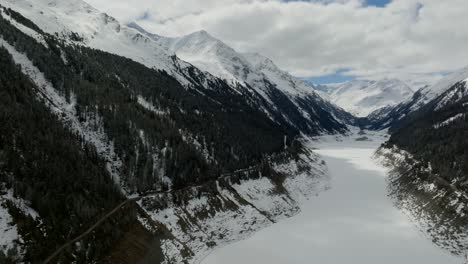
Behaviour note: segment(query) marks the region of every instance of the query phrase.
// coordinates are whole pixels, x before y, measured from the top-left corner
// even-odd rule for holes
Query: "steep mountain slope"
[[[433,85],[424,87],[414,93],[412,97],[405,101],[393,107],[386,107],[375,111],[368,116],[371,124],[368,128],[375,129],[389,128],[392,130],[396,130],[400,125],[402,120],[407,116],[433,100],[438,101],[440,107],[444,105],[448,102],[454,103],[460,98],[460,94],[454,90],[451,94],[446,92],[456,84],[468,78],[468,68],[464,68],[445,77]]]
[[[360,117],[365,117],[377,110],[387,107],[393,106],[410,98],[413,92],[410,87],[403,82],[397,79],[385,79],[376,81],[366,80],[353,80],[338,84],[328,85],[330,89],[320,93],[339,106],[353,114]]]
[[[179,57],[191,63],[202,70],[227,81],[234,90],[244,87],[249,90],[251,94],[257,98],[257,105],[276,122],[289,124],[306,133],[315,134],[319,132],[344,131],[340,124],[357,124],[357,120],[345,111],[318,96],[313,90],[313,86],[288,74],[280,69],[270,60],[258,54],[245,54],[239,53],[221,41],[211,36],[205,31],[201,31],[177,38],[167,38],[149,33],[134,23],[129,25],[175,53]]]
[[[461,177],[464,179],[468,173],[468,157],[466,151],[468,146],[466,141],[468,120],[467,116],[468,110],[468,82],[465,80],[458,82],[449,89],[428,103],[405,118],[400,122],[399,127],[392,135],[388,143],[390,145],[395,145],[404,150],[413,154],[416,159],[423,160],[432,164],[432,169],[434,173],[438,173],[448,181],[452,182],[454,178]]]
[[[314,94],[308,94],[296,100],[291,100],[290,95],[275,88],[277,84],[265,80],[263,75],[239,72],[248,69],[234,52],[224,45],[218,45],[206,40],[207,33],[200,32],[176,41],[139,31],[121,24],[113,18],[98,11],[80,0],[69,0],[65,1],[53,0],[5,0],[4,4],[29,18],[45,32],[67,39],[68,42],[83,45],[123,56],[141,63],[148,67],[162,70],[174,77],[185,86],[191,88],[218,89],[220,80],[228,80],[228,85],[238,93],[243,94],[245,101],[266,113],[273,121],[296,129],[308,134],[329,133],[342,132],[346,130],[345,122],[354,122],[352,116],[328,103],[323,101]],[[190,56],[186,53],[179,54],[184,59],[201,68],[204,72],[175,56],[175,49],[179,50],[181,45],[189,43],[195,39],[199,39],[195,43],[200,49],[194,49]],[[221,53],[225,55],[223,62],[210,61],[210,54]],[[232,82],[232,77],[245,76],[250,82]],[[220,71],[219,63],[224,66],[232,64],[231,68]],[[208,60],[203,63],[197,58],[201,57]]]
[[[192,261],[219,243],[230,241],[272,223],[279,218],[292,215],[298,211],[297,194],[307,196],[318,191],[325,176],[323,165],[318,157],[304,148],[299,136],[303,131],[292,125],[276,122],[258,107],[261,96],[249,96],[252,90],[243,86],[233,87],[222,80],[204,73],[172,56],[174,67],[160,70],[147,61],[148,57],[130,59],[87,46],[97,45],[109,35],[109,41],[116,41],[115,46],[126,45],[126,36],[131,33],[136,43],[144,48],[158,44],[132,29],[108,29],[109,23],[90,35],[84,34],[93,25],[101,25],[100,15],[96,18],[94,10],[73,0],[68,5],[60,1],[5,1],[0,2],[0,88],[2,110],[0,115],[0,175],[1,231],[9,230],[7,239],[0,239],[0,261],[40,263],[54,251],[81,234],[89,227],[99,223],[93,230],[58,254],[61,262],[94,263],[137,263],[141,261],[160,263]],[[317,127],[311,133],[345,131],[345,126],[334,118],[326,128]],[[85,25],[78,34],[67,28],[55,34],[65,22],[86,19],[74,25]],[[223,223],[235,217],[228,230],[220,230],[218,223]],[[3,3],[31,16],[35,21],[1,5]],[[13,219],[12,228],[4,227],[4,219]],[[188,75],[175,66],[187,64]],[[103,218],[111,209],[116,210],[109,218]],[[261,193],[254,180],[262,183]],[[333,116],[323,110],[322,117]],[[174,218],[168,218],[167,212],[173,212]],[[190,240],[195,236],[201,240]]]
[[[138,32],[121,24],[112,17],[97,10],[82,0],[3,0],[1,4],[20,13],[39,26],[42,31],[60,37],[68,42],[86,46],[129,58],[141,63],[150,68],[154,68],[165,71],[175,78],[184,85],[189,87],[200,86],[207,88],[212,87],[210,82],[215,82],[212,77],[204,75],[191,65],[179,59],[172,53]]]
[[[82,46],[68,45],[49,35],[42,34],[48,46],[46,46],[18,30],[6,19],[2,19],[2,44],[10,48],[11,54],[17,54],[18,61],[38,86],[47,88],[45,92],[70,121],[74,129],[83,136],[85,140],[95,143],[99,140],[99,149],[105,149],[102,154],[108,158],[110,162],[118,160],[129,179],[141,174],[147,180],[152,181],[162,173],[177,185],[187,185],[183,182],[175,183],[190,175],[188,182],[194,183],[214,177],[219,174],[254,165],[262,160],[265,155],[277,153],[292,145],[299,131],[291,127],[283,127],[272,121],[263,113],[249,105],[240,94],[233,91],[221,81],[211,89],[188,90],[165,72],[151,69],[131,60]],[[128,192],[143,191],[158,188],[154,185],[144,186],[126,181]],[[156,172],[137,169],[141,165],[153,167],[154,162],[163,162],[171,160],[172,165],[156,166]],[[2,13],[9,19],[14,19],[8,10]],[[261,135],[262,140],[254,139]]]
[[[436,244],[458,255],[465,256],[468,245],[468,234],[466,229],[468,222],[468,173],[468,80],[460,80],[442,93],[442,89],[434,90],[432,94],[441,93],[427,104],[412,112],[404,118],[393,128],[394,132],[389,140],[382,148],[379,153],[393,170],[390,176],[390,191],[397,204],[412,216],[419,223],[424,232],[428,233]],[[452,77],[448,83],[445,79],[443,84],[452,83],[457,79]],[[453,75],[459,78],[465,78],[464,74]]]
[[[103,210],[108,210],[125,199],[118,186],[114,185],[103,160],[97,157],[97,152],[93,145],[83,142],[72,132],[63,126],[58,117],[49,111],[48,107],[37,95],[37,87],[21,72],[20,67],[16,66],[10,53],[0,44],[0,66],[2,70],[0,77],[1,110],[0,117],[0,194],[0,223],[7,219],[11,221],[0,227],[1,236],[0,243],[0,263],[36,263],[46,258],[50,251],[67,239],[66,234],[74,235],[82,228],[82,224],[92,221]],[[95,235],[98,239],[90,237],[82,241],[83,249],[75,250],[75,260],[100,259],[113,241],[121,237],[121,231],[136,223],[136,213],[132,208],[117,214],[97,229]],[[3,254],[5,249],[9,249],[6,258]],[[100,248],[103,250],[90,250],[90,248]],[[62,257],[68,259],[68,253]]]

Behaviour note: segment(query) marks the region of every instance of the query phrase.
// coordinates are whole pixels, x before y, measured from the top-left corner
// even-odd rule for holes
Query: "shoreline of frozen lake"
[[[303,203],[301,213],[289,219],[284,220],[260,231],[249,238],[215,250],[203,260],[201,264],[232,264],[245,263],[268,264],[307,264],[311,263],[330,264],[352,263],[369,264],[419,263],[432,264],[459,264],[463,262],[460,258],[449,254],[436,246],[416,228],[406,216],[396,208],[387,196],[386,183],[386,170],[372,159],[375,150],[384,141],[384,136],[378,134],[372,137],[372,141],[356,141],[359,135],[337,138],[331,136],[325,137],[319,142],[314,142],[310,147],[320,154],[327,163],[332,180],[331,189]]]

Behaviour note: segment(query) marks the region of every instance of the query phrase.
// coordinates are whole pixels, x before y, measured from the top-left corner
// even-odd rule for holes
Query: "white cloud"
[[[125,21],[134,20],[145,16],[145,19],[137,22],[149,31],[166,36],[176,36],[203,29],[241,51],[257,51],[271,58],[281,67],[298,76],[317,76],[332,72],[340,68],[350,69],[349,73],[365,78],[397,77],[408,80],[417,81],[435,78],[439,72],[453,71],[468,64],[468,50],[465,46],[468,41],[468,17],[465,12],[468,8],[468,0],[394,0],[384,8],[370,7],[363,6],[362,0],[328,0],[306,1],[251,0],[134,0],[130,2],[126,0],[86,0],[91,4]]]

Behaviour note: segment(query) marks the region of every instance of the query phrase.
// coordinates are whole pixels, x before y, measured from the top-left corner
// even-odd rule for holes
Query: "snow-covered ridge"
[[[312,87],[304,82],[291,76],[287,73],[281,70],[269,59],[257,53],[242,53],[238,52],[220,40],[216,39],[207,32],[203,30],[188,35],[176,38],[166,38],[152,34],[154,40],[165,46],[184,60],[189,62],[201,69],[232,83],[248,84],[252,86],[259,92],[263,92],[262,86],[265,79],[276,85],[280,90],[294,95],[304,93],[313,93]]]
[[[287,72],[281,69],[270,59],[258,53],[243,53],[244,57],[253,65],[255,70],[263,74],[274,84],[281,90],[289,94],[297,96],[305,95],[310,94],[316,95],[314,87],[311,83],[306,82],[298,78],[294,77]]]
[[[457,83],[462,82],[466,83],[468,76],[468,67],[464,68],[451,74],[450,74],[431,86],[427,86],[419,90],[421,94],[420,98],[412,103],[410,99],[408,102],[412,104],[411,111],[414,111],[418,109],[422,106],[444,94],[450,89],[454,87]],[[461,98],[467,95],[466,85],[464,91],[458,91],[455,88],[452,93],[445,94],[443,97],[439,99],[436,110],[441,108],[449,102],[454,103],[453,99],[456,97]]]
[[[396,105],[410,98],[414,92],[409,86],[402,81],[397,79],[383,79],[378,81],[366,80],[353,80],[342,83],[327,85],[331,88],[319,93],[323,95],[339,106],[359,117],[366,117],[371,113],[382,108]]]
[[[45,32],[53,35],[57,35],[71,43],[83,45],[132,59],[148,67],[166,71],[185,86],[191,86],[193,81],[185,72],[191,65],[177,58],[174,53],[162,46],[158,43],[134,29],[122,24],[112,17],[99,11],[82,0],[2,0],[0,4],[18,12],[41,28]],[[203,79],[213,79],[213,76],[206,75]]]
[[[236,82],[240,83],[244,83],[242,78],[239,78],[240,72],[236,72],[236,69],[240,69],[243,67],[244,59],[238,56],[234,50],[225,44],[209,35],[206,31],[199,31],[180,38],[168,38],[152,35],[153,39],[172,52],[176,53],[182,59],[191,63],[200,69],[210,73],[218,77],[229,81],[232,83]]]
[[[339,108],[319,97],[313,90],[311,85],[291,76],[274,65],[272,61],[255,54],[244,54],[237,52],[222,42],[212,37],[207,32],[202,31],[178,38],[168,38],[149,33],[135,24],[124,25],[106,14],[100,12],[81,0],[3,0],[1,4],[14,10],[29,19],[45,32],[65,39],[67,43],[82,45],[126,57],[136,61],[148,67],[164,71],[175,78],[185,87],[197,89],[203,93],[199,87],[206,89],[228,88],[246,98],[249,105],[265,113],[272,121],[294,127],[304,133],[314,133],[343,131],[352,117]]]
[[[441,95],[441,98],[439,98],[437,103],[436,110],[438,110],[442,108],[447,105],[451,104],[456,103],[461,100],[465,97],[468,96],[468,80],[466,79],[460,82],[459,82],[454,85],[446,92]]]
[[[130,26],[172,52],[185,61],[189,62],[203,71],[226,81],[234,91],[238,92],[239,85],[243,87],[242,91],[246,92],[256,98],[257,103],[263,101],[268,104],[256,106],[277,123],[279,115],[291,126],[298,127],[298,123],[305,123],[309,130],[318,130],[324,120],[314,121],[324,117],[317,113],[325,110],[331,114],[326,122],[339,123],[343,124],[350,121],[351,115],[344,117],[345,111],[319,96],[316,92],[313,85],[295,77],[277,67],[273,61],[257,53],[242,53],[235,50],[220,40],[216,39],[207,32],[203,30],[185,36],[174,38],[167,38],[148,32],[135,23],[129,23]],[[289,107],[287,111],[282,107]],[[299,122],[299,118],[305,120]],[[284,96],[288,101],[286,103]]]
[[[466,82],[468,78],[468,67],[459,70],[445,77],[433,85],[425,88],[423,88],[423,91],[427,99],[427,100],[431,100],[442,94],[450,88],[457,83],[461,81],[465,81]]]
[[[409,116],[420,109],[424,106],[428,106],[425,111],[437,111],[448,105],[457,103],[468,95],[468,87],[467,83],[468,73],[468,67],[467,67],[449,75],[442,79],[434,85],[424,87],[415,92],[411,97],[396,105],[382,108],[373,112],[368,116],[372,123],[371,127],[375,129],[396,128],[406,116]]]

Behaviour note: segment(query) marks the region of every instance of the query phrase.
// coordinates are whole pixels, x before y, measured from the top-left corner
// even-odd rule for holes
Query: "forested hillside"
[[[278,126],[259,111],[250,107],[240,95],[224,88],[225,82],[212,83],[218,88],[207,90],[201,88],[188,90],[164,72],[154,70],[128,59],[80,46],[66,45],[52,36],[44,35],[47,42],[45,46],[15,28],[7,20],[1,19],[0,35],[20,52],[26,54],[29,58],[58,92],[62,96],[76,108],[76,115],[82,124],[93,124],[98,129],[103,129],[115,147],[117,153],[123,162],[123,177],[130,191],[144,191],[155,189],[160,177],[166,176],[178,187],[215,178],[221,173],[254,165],[261,161],[264,155],[284,150],[284,138],[288,146],[299,132],[292,128]],[[21,16],[10,10],[16,17]],[[24,17],[19,21],[28,21]]]
[[[36,96],[37,88],[25,77],[14,63],[11,56],[4,48],[0,48],[0,106],[2,110],[0,116],[0,168],[1,193],[12,190],[14,196],[30,201],[30,205],[42,218],[36,220],[25,214],[11,203],[6,204],[16,223],[24,244],[25,253],[23,261],[34,263],[45,258],[60,244],[83,231],[84,224],[95,220],[97,216],[124,200],[123,196],[108,174],[103,160],[99,158],[94,147],[84,141],[77,135],[64,128],[62,124]],[[85,262],[103,257],[108,251],[114,241],[120,237],[123,229],[136,219],[136,214],[132,209],[118,214],[110,220],[105,222],[94,234],[83,241],[81,248],[74,251],[75,259]],[[0,262],[10,262],[0,257]],[[13,263],[16,256],[11,255]]]
[[[461,80],[426,105],[408,115],[398,123],[388,142],[377,152],[391,169],[389,173],[388,182],[389,195],[393,198],[396,206],[400,208],[421,227],[421,231],[428,235],[436,245],[456,255],[465,256],[468,248],[466,227],[468,223],[468,198],[466,194],[468,179],[468,93],[466,80]]]
[[[394,145],[414,155],[417,160],[423,161],[429,164],[433,172],[450,182],[455,181],[461,184],[467,181],[468,169],[468,98],[467,88],[465,80],[456,84],[441,95],[417,111],[401,120],[399,124],[400,128],[395,131],[388,142],[387,147]]]
[[[2,195],[12,194],[15,199],[23,199],[39,217],[33,218],[7,200],[1,205],[7,207],[22,242],[15,243],[18,248],[9,250],[9,257],[2,256],[0,261],[21,261],[35,263],[43,260],[64,243],[80,234],[101,216],[126,199],[127,195],[178,189],[213,181],[222,175],[241,169],[249,168],[249,174],[256,175],[261,171],[268,177],[268,157],[288,149],[286,159],[293,157],[301,150],[301,144],[294,139],[300,134],[294,127],[281,126],[250,104],[242,95],[226,87],[225,81],[217,80],[209,84],[212,89],[201,87],[186,88],[165,72],[148,68],[132,60],[67,42],[43,32],[33,23],[12,10],[0,7],[0,70],[0,104],[0,183]],[[135,208],[131,206],[119,211],[82,240],[60,256],[64,262],[90,263],[107,257],[128,230],[139,225]]]

